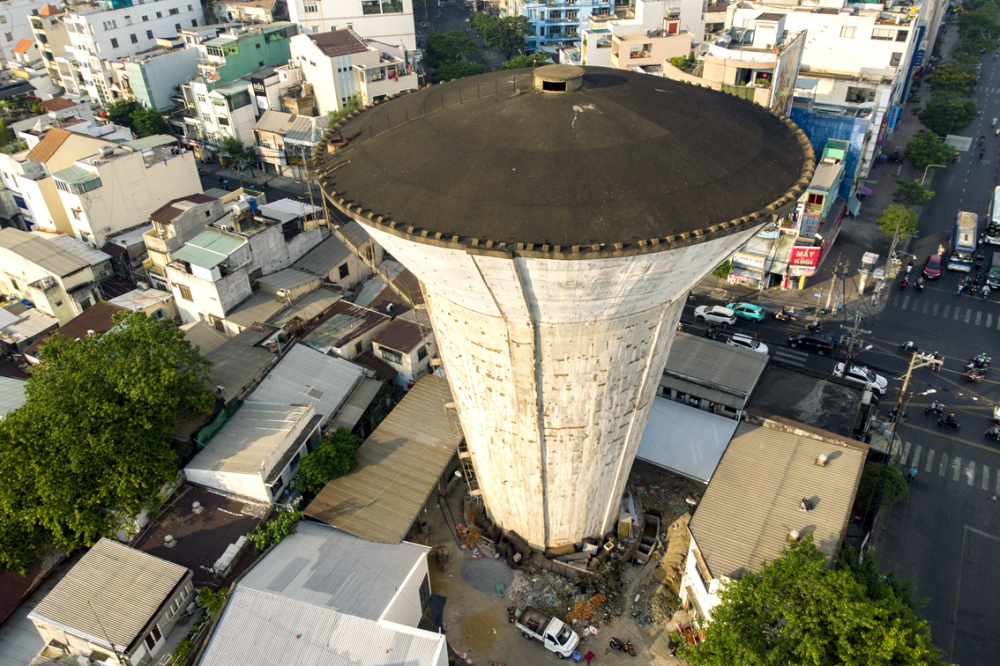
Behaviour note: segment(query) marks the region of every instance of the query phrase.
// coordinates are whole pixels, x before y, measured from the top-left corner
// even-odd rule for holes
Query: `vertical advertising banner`
[[[803,30],[786,46],[777,59],[772,85],[770,109],[785,116],[789,114],[793,101],[795,85],[799,72],[807,31]]]

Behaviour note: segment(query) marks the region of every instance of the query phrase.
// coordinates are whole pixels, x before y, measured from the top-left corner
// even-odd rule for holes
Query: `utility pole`
[[[848,339],[848,350],[845,355],[845,363],[849,365],[853,362],[855,346],[859,343],[858,334],[861,333],[867,335],[871,334],[871,330],[865,330],[860,328],[861,320],[861,313],[856,311],[854,325],[851,327],[841,324],[841,328],[846,329],[850,331]]]
[[[831,312],[831,301],[836,288],[836,282],[838,274],[841,268],[841,255],[838,251],[838,256],[835,269],[834,268],[832,281],[825,308],[828,313]]]

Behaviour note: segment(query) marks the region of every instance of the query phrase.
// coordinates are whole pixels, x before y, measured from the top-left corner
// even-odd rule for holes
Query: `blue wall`
[[[809,139],[817,155],[820,156],[828,139],[840,139],[850,142],[850,148],[845,163],[844,177],[837,194],[846,200],[850,197],[850,191],[856,175],[861,156],[865,134],[869,124],[869,119],[814,113],[802,108],[793,106],[790,117],[803,131]]]

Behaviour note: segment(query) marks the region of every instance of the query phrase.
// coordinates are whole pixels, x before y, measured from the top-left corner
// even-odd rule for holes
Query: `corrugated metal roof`
[[[282,404],[313,404],[324,422],[337,413],[364,376],[364,369],[346,360],[330,356],[301,344],[295,344],[261,382],[248,399],[258,402]]]
[[[104,252],[88,245],[71,236],[64,234],[54,234],[36,231],[31,233],[49,242],[54,244],[68,253],[80,259],[89,265],[93,266],[101,263],[110,260],[111,256]]]
[[[24,404],[26,400],[26,381],[8,377],[0,376],[0,420],[8,413],[18,408]]]
[[[107,237],[106,241],[123,248],[127,248],[133,245],[139,244],[144,242],[143,238],[143,234],[152,229],[152,224],[145,224],[134,229]]]
[[[769,420],[760,425],[745,422],[740,425],[721,460],[690,523],[690,529],[713,577],[726,576],[738,578],[745,573],[759,570],[760,563],[778,558],[786,544],[789,530],[796,529],[803,533],[811,531],[818,549],[831,554],[838,548],[849,517],[855,493],[867,455],[867,445],[831,434],[824,436],[807,432],[802,425],[789,421],[789,425]],[[813,499],[814,508],[806,513],[798,508],[802,498]],[[826,453],[830,458],[825,466],[816,465],[816,459]]]
[[[349,29],[332,30],[328,32],[308,35],[317,48],[326,56],[331,58],[354,54],[368,52],[368,47],[354,31]]]
[[[342,406],[330,425],[331,429],[345,428],[352,431],[356,426],[363,415],[384,385],[381,380],[369,378],[364,378]]]
[[[321,277],[328,277],[331,272],[351,256],[353,252],[336,235],[331,235],[293,264],[295,268],[312,273]],[[370,242],[370,237],[360,224],[353,221],[345,227],[350,240],[358,239],[359,244]]]
[[[259,207],[260,215],[283,223],[290,221],[320,212],[321,208],[309,204],[304,202],[286,198],[270,203],[264,204]]]
[[[316,349],[323,351],[348,344],[352,340],[373,329],[385,326],[389,323],[390,318],[384,314],[344,301],[339,301],[330,308],[323,321],[301,341]]]
[[[52,174],[52,177],[69,184],[81,184],[99,178],[99,174],[91,171],[81,166],[74,164]]]
[[[248,328],[203,356],[213,364],[210,370],[211,386],[223,386],[229,398],[235,397],[258,376],[263,374],[269,366],[277,361],[277,355],[257,345],[272,334]]]
[[[147,554],[103,537],[80,560],[28,616],[43,623],[56,623],[87,635],[94,643],[107,645],[108,638],[117,646],[131,646],[154,615],[188,573],[188,569]]]
[[[178,138],[166,135],[152,135],[142,138],[125,142],[121,144],[138,152],[141,152],[163,146],[176,144]]]
[[[267,322],[276,326],[283,327],[297,318],[305,323],[322,314],[342,299],[342,295],[324,288],[320,288],[310,293],[297,303],[287,310],[271,318]]]
[[[228,339],[226,335],[215,329],[212,325],[202,321],[198,321],[192,323],[180,326],[187,340],[198,349],[201,355],[205,356],[218,347],[225,343]]]
[[[0,339],[11,344],[16,344],[26,340],[31,340],[49,331],[55,330],[59,323],[58,319],[50,316],[32,307],[21,314],[21,319],[17,322],[3,327],[4,334],[0,335]]]
[[[230,254],[248,242],[243,238],[224,234],[211,230],[206,230],[196,236],[179,249],[173,253],[173,258],[188,262],[207,269],[213,268],[227,259]]]
[[[148,307],[167,302],[173,299],[172,293],[154,289],[135,289],[109,300],[110,303],[134,312],[142,310]]]
[[[710,480],[738,425],[739,421],[664,398],[657,397],[653,399],[649,416],[635,457],[705,483]]]
[[[271,317],[287,308],[287,299],[280,298],[272,293],[259,291],[241,303],[226,315],[227,320],[241,327],[249,327],[255,324],[267,322]]]
[[[396,319],[374,337],[372,342],[407,354],[413,349],[424,344],[424,337],[418,325],[402,319]]]
[[[358,467],[348,475],[330,481],[306,509],[306,515],[368,540],[383,543],[398,543],[403,540],[454,453],[461,438],[461,429],[454,412],[444,407],[453,400],[447,381],[432,374],[421,378],[358,450]]]
[[[87,263],[53,243],[38,236],[9,227],[0,229],[0,247],[7,249],[13,253],[55,275],[61,277],[70,275],[87,267]]]
[[[763,372],[770,357],[766,355],[679,332],[674,339],[660,384],[676,388],[737,409],[741,409]]]
[[[269,664],[293,664],[300,666],[435,666],[446,661],[446,636],[421,630],[405,630],[363,618],[355,618],[276,595],[247,588],[239,585],[227,604],[199,662],[199,666],[247,666]]]
[[[258,284],[268,286],[274,289],[293,289],[314,282],[319,286],[320,282],[318,277],[309,273],[291,268],[286,268],[272,274],[264,276],[258,279]]]
[[[280,404],[268,404],[260,402],[245,402],[240,408],[215,435],[203,450],[196,455],[186,468],[238,474],[258,474],[264,464],[291,443],[295,428],[314,414],[311,406]]]
[[[12,313],[4,308],[0,307],[0,329],[5,328],[20,321],[21,317]]]

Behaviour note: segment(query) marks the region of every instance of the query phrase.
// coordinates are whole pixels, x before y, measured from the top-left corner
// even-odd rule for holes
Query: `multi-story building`
[[[247,24],[268,23],[287,19],[286,3],[282,0],[214,0],[214,14],[217,20],[228,20]]]
[[[0,4],[0,54],[1,66],[13,60],[13,50],[22,38],[33,38],[33,27],[28,19],[46,5],[46,0],[6,0]]]
[[[301,34],[292,38],[291,58],[302,70],[305,80],[313,83],[317,107],[320,115],[341,110],[353,96],[364,106],[388,96],[419,87],[418,78],[414,71],[413,55],[402,48],[376,41],[363,39],[356,31],[347,28],[316,34]]]
[[[303,84],[301,77],[301,69],[293,63],[277,67],[263,67],[243,77],[249,81],[253,100],[255,117],[259,118],[268,110],[286,110],[297,115],[314,116],[315,106],[311,84]]]
[[[34,94],[42,98],[48,99],[62,92],[61,87],[53,82],[41,54],[34,39],[25,37],[20,40],[12,50],[13,56],[6,64],[7,69],[17,78],[29,81],[34,90]]]
[[[307,177],[306,161],[310,158],[327,125],[326,118],[301,116],[267,109],[253,128],[255,150],[266,172],[298,179]]]
[[[129,56],[111,64],[121,88],[129,91],[141,106],[165,111],[173,108],[180,93],[181,86],[197,73],[198,52],[194,48],[184,48],[156,47],[138,54]]]
[[[366,39],[373,39],[389,44],[400,45],[410,52],[417,49],[412,0],[288,0],[289,19],[300,25],[305,33],[313,34],[349,28],[354,30]]]
[[[205,24],[201,4],[194,0],[166,0],[145,4],[139,3],[133,4],[133,0],[113,0],[101,4],[100,8],[87,11],[68,13],[64,20],[71,42],[70,48],[82,83],[81,92],[85,91],[92,99],[105,105],[121,97],[122,93],[115,85],[114,74],[110,63],[124,57],[136,54],[156,46],[158,37],[178,36],[182,29]]]
[[[29,18],[33,37],[40,51],[52,81],[64,87],[61,80],[64,73],[61,69],[56,59],[66,55],[71,44],[68,32],[63,21],[67,11],[47,3]],[[65,72],[68,77],[74,75],[70,69]]]
[[[151,282],[161,289],[167,288],[166,275],[166,267],[172,259],[172,253],[211,225],[227,219],[230,215],[222,201],[204,194],[192,194],[172,200],[150,214],[151,229],[142,234],[148,257],[143,263]]]
[[[506,0],[503,11],[509,15],[524,15],[531,26],[531,31],[526,38],[528,52],[539,52],[554,55],[560,47],[580,44],[582,30],[590,25],[592,16],[610,18],[615,18],[616,0]],[[620,18],[625,18],[624,12]]]
[[[193,153],[177,148],[175,137],[155,135],[118,145],[106,144],[93,154],[76,160],[72,165],[51,173],[64,209],[67,213],[75,237],[94,247],[102,247],[108,236],[145,222],[151,213],[166,202],[188,194],[200,193],[202,189]]]
[[[253,144],[251,129],[256,120],[255,107],[251,93],[251,81],[241,78],[264,67],[286,65],[290,56],[290,40],[299,30],[293,23],[284,22],[230,30],[195,46],[200,52],[197,76],[182,86],[183,96],[187,110],[185,139],[196,147],[202,159],[211,159],[218,150],[224,137],[235,137],[248,144]]]
[[[22,299],[31,301],[38,310],[57,319],[60,325],[65,324],[102,299],[99,283],[113,275],[110,256],[82,244],[69,236],[36,232],[26,232],[11,228],[0,229],[0,287],[5,295],[15,294]]]

